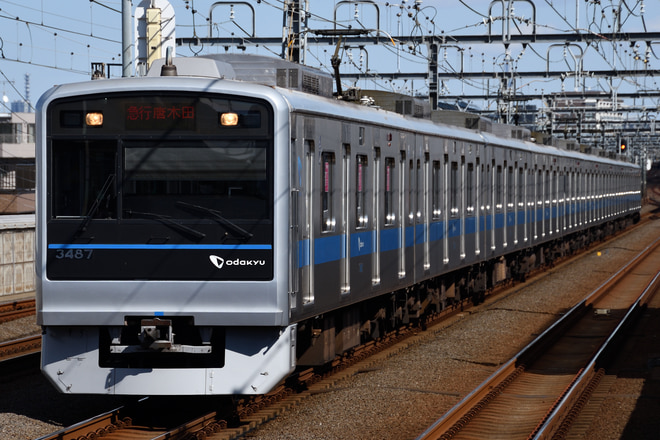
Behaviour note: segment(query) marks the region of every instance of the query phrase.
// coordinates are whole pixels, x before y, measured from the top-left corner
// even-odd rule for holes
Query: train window
[[[543,204],[543,176],[542,171],[540,168],[537,173],[536,186],[536,199],[537,205],[542,206]]]
[[[416,202],[415,213],[418,221],[423,221],[425,208],[425,199],[427,191],[426,180],[425,176],[426,172],[426,168],[427,160],[424,161],[424,167],[422,170],[422,164],[420,160],[417,160],[416,171],[417,180],[416,187]]]
[[[366,188],[365,184],[367,177],[368,163],[366,155],[357,155],[356,160],[356,201],[355,205],[356,209],[356,227],[360,229],[368,227],[368,214],[366,204]]]
[[[408,179],[408,192],[409,192],[407,200],[408,206],[408,223],[412,224],[414,220],[414,215],[416,198],[414,197],[415,185],[415,176],[414,169],[413,160],[409,160]]]
[[[359,145],[364,145],[365,139],[365,127],[359,127]]]
[[[334,231],[335,225],[335,220],[333,210],[333,174],[335,166],[335,155],[331,152],[324,152],[322,155],[321,186],[321,226],[322,232],[329,232]]]
[[[509,166],[507,176],[507,186],[506,201],[508,210],[514,210],[514,204],[516,195],[515,190],[516,189],[515,185],[513,167]]]
[[[224,217],[235,219],[259,219],[268,217],[269,202],[268,191],[267,142],[251,140],[218,140],[158,142],[124,141],[123,148],[122,210],[125,216],[135,218],[151,218],[155,215],[170,216],[174,218],[199,218],[201,207],[222,212]]]
[[[458,162],[451,162],[450,175],[450,212],[452,217],[458,216],[459,212],[459,190],[460,190],[458,178]]]
[[[391,157],[385,157],[385,192],[384,203],[385,225],[395,225],[396,219],[394,201],[394,185],[393,187],[395,168],[395,159]]]
[[[517,190],[516,188],[517,194],[516,204],[519,209],[524,209],[524,170],[522,167],[518,169],[518,173]]]
[[[440,161],[433,161],[432,174],[432,216],[433,220],[437,220],[441,218],[441,206],[442,201],[441,199],[442,189],[441,170],[441,166]]]
[[[52,183],[53,187],[52,216],[57,218],[80,217],[117,219],[116,199],[117,147],[116,141],[67,141],[53,141],[52,152]]]
[[[466,187],[465,191],[466,195],[466,210],[469,216],[474,214],[474,198],[473,194],[474,188],[474,165],[471,163],[467,163]]]
[[[496,209],[501,210],[503,207],[503,173],[502,166],[498,165],[496,169],[496,173],[495,196],[495,205]]]

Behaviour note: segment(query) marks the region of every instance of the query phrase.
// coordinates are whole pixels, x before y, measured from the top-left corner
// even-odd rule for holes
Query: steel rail
[[[659,278],[656,270],[641,274],[634,270],[640,267],[652,253],[660,247],[660,238],[656,240],[642,251],[560,319],[527,346],[419,436],[417,440],[460,438],[460,434],[472,420],[494,400],[503,394],[507,388],[521,375],[531,376],[527,380],[532,382],[541,377],[555,376],[555,382],[547,381],[543,390],[539,390],[536,394],[546,399],[552,395],[557,396],[537,421],[535,426],[523,438],[548,438],[565,421],[564,414],[583,397],[598,379],[596,366],[603,362],[603,354],[608,352],[616,337],[634,317],[636,312],[658,286]],[[593,340],[600,339],[598,351],[584,362],[570,380],[562,368],[573,369],[577,366],[565,367],[549,360],[544,361],[552,367],[544,373],[543,367],[532,370],[528,367],[537,361],[548,352],[550,347],[556,347],[563,336],[580,323],[591,309],[596,314],[610,312],[593,309],[599,301],[605,300],[608,293],[612,291],[617,283],[626,277],[643,277],[647,281],[638,291],[642,291],[636,299],[632,300],[625,306],[627,310],[613,330],[609,330],[607,337],[597,337],[600,335],[588,335]],[[515,398],[516,393],[525,393],[517,389],[506,392],[511,400],[502,405],[522,405]],[[569,342],[563,341],[564,346],[572,344],[576,345],[574,341],[584,335],[577,331]],[[537,417],[536,409],[530,408],[524,416]],[[531,394],[532,385],[529,385],[526,391]],[[502,420],[500,426],[507,421]],[[551,389],[560,386],[557,390]]]

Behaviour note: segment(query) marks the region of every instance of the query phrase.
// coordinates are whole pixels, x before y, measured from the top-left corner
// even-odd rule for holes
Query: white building
[[[35,188],[35,113],[17,112],[19,113],[0,113],[0,214],[17,214],[34,212],[35,202],[34,196]]]

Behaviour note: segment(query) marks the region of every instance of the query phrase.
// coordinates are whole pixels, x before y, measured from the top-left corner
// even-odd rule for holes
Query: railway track
[[[422,434],[417,440],[479,438],[502,439],[552,438],[567,431],[590,393],[597,385],[603,373],[602,367],[620,342],[620,334],[657,290],[660,283],[660,239],[658,239],[524,349]]]
[[[27,299],[25,300],[11,301],[0,303],[0,324],[25,317],[35,315],[36,310],[35,303],[35,299]]]
[[[0,343],[0,362],[22,356],[36,353],[40,353],[41,347],[41,335],[30,336]]]
[[[227,426],[216,420],[222,410],[218,411],[211,409],[215,403],[200,399],[190,400],[184,404],[185,398],[144,398],[109,411],[79,423],[42,437],[37,440],[93,440],[101,438],[105,440],[124,439],[145,439],[193,440],[202,439]]]

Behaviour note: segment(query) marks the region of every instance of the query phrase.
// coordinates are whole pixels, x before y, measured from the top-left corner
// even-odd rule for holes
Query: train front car
[[[38,323],[43,326],[42,370],[61,392],[72,393],[152,395],[212,394],[250,394],[266,392],[292,370],[295,362],[295,326],[288,322],[286,258],[276,258],[275,249],[286,248],[288,202],[285,196],[289,173],[276,174],[274,170],[288,170],[287,148],[277,148],[278,142],[288,146],[288,110],[272,89],[217,79],[156,77],[97,81],[57,87],[43,96],[39,103],[37,155],[39,177],[37,267]]]

